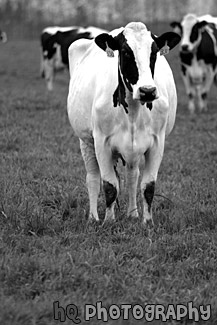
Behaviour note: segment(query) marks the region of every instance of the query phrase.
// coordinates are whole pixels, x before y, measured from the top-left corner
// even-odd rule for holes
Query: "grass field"
[[[187,101],[179,71],[178,50],[174,50],[168,57],[172,67],[177,86],[179,103],[175,128],[166,142],[165,152],[158,179],[153,205],[155,228],[149,231],[136,222],[126,219],[126,210],[127,200],[123,177],[120,201],[120,210],[117,210],[117,220],[114,224],[96,225],[87,224],[88,200],[85,184],[85,171],[78,144],[78,139],[74,137],[66,113],[66,100],[68,88],[68,73],[56,76],[55,91],[51,94],[47,93],[44,82],[39,76],[39,41],[12,41],[0,46],[0,163],[1,167],[0,180],[0,325],[43,325],[60,324],[54,318],[53,303],[59,300],[59,305],[65,308],[68,304],[75,304],[78,308],[78,317],[82,324],[100,324],[104,322],[94,317],[88,322],[84,321],[85,304],[95,304],[100,301],[105,308],[113,304],[128,304],[145,306],[145,304],[174,305],[192,302],[195,307],[211,305],[211,319],[206,322],[201,318],[198,324],[217,324],[217,106],[216,88],[213,87],[209,99],[209,111],[190,119],[187,109]],[[122,316],[114,322],[109,316],[107,324],[146,324],[145,318],[136,321],[130,312],[130,320],[125,320]],[[105,205],[102,193],[99,200],[99,215],[103,218]],[[182,324],[195,324],[187,316],[182,319]],[[73,324],[73,314],[62,324]],[[152,324],[163,324],[163,318],[153,320]],[[170,317],[169,324],[178,323]]]

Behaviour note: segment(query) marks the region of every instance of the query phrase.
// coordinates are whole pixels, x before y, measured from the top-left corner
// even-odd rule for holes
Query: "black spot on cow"
[[[202,60],[207,64],[212,64],[214,70],[216,68],[217,62],[217,57],[215,53],[215,46],[216,46],[213,41],[213,39],[208,32],[205,29],[202,35],[203,36],[202,40],[199,45],[197,51],[197,60]],[[216,28],[212,25],[214,24],[209,24],[210,29],[211,28],[216,39],[217,41],[217,33]]]
[[[126,101],[125,102],[126,93],[122,78],[120,74],[119,68],[118,70],[118,76],[119,82],[117,87],[113,95],[113,99],[114,107],[117,107],[117,105],[121,105],[123,106],[126,113],[128,113],[127,106],[128,108],[128,105]]]
[[[50,59],[55,55],[56,51],[56,44],[60,45],[61,53],[62,63],[68,66],[68,49],[71,44],[75,41],[82,38],[88,39],[92,38],[90,33],[88,32],[79,33],[77,28],[75,28],[68,31],[61,32],[63,31],[58,31],[54,34],[52,35],[46,32],[42,33],[41,37],[41,41],[44,57],[46,59]]]
[[[153,107],[153,104],[151,102],[147,102],[149,103],[146,103],[147,108],[151,111]]]
[[[184,51],[186,52],[180,51],[179,56],[180,54],[181,62],[183,63],[190,66],[192,62],[193,57],[193,53],[191,52]]]
[[[152,75],[153,79],[154,77],[154,71],[157,55],[158,50],[159,50],[155,42],[152,43],[150,58],[150,68]]]
[[[54,55],[56,52],[56,47],[54,46],[55,42],[53,37],[54,36],[46,32],[43,32],[41,36],[41,42],[42,46],[43,54],[44,59],[51,59]]]
[[[148,210],[150,214],[151,209],[151,205],[153,200],[155,188],[155,182],[153,181],[151,182],[146,185],[146,189],[144,191],[144,196],[148,205]]]
[[[206,100],[207,98],[207,93],[205,91],[204,94],[203,92],[201,96],[203,100]]]
[[[203,32],[202,28],[206,26],[208,23],[205,21],[199,21],[201,22],[197,22],[192,28],[192,30],[190,36],[190,42],[194,43],[198,40],[199,36],[200,33]]]
[[[121,32],[117,38],[119,42],[120,46],[119,54],[120,60],[120,68],[126,85],[129,90],[132,91],[131,83],[133,85],[137,83],[139,76],[138,71],[138,67],[137,67],[134,54],[132,50],[127,43],[127,42],[123,34]]]
[[[200,29],[198,25],[199,24],[195,24],[192,29],[190,36],[190,42],[195,43],[197,40],[199,36],[199,33]]]
[[[191,52],[183,51],[185,52],[181,51],[180,50],[179,56],[180,54],[181,64],[181,69],[183,74],[185,75],[186,73],[186,69],[185,65],[190,66],[191,66],[193,58],[193,53]]]
[[[117,191],[116,187],[115,187],[110,183],[106,181],[103,181],[103,187],[105,195],[106,203],[106,207],[109,208],[116,199],[117,197]]]
[[[69,62],[68,57],[68,49],[71,44],[75,41],[82,38],[87,39],[91,39],[91,35],[89,32],[79,33],[78,34],[77,30],[71,30],[73,31],[62,32],[58,31],[54,36],[56,43],[60,45],[61,47],[61,52],[62,62],[66,65],[68,66]]]

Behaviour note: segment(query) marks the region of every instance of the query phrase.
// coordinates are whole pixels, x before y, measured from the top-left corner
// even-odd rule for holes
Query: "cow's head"
[[[196,15],[192,14],[187,14],[183,19],[181,23],[179,22],[173,22],[170,24],[173,29],[174,32],[178,32],[181,36],[182,37],[181,44],[181,51],[186,52],[192,52],[199,44],[201,40],[203,31],[205,26],[209,23],[208,22],[203,20],[199,21]]]
[[[166,47],[168,51],[178,44],[180,37],[178,34],[171,32],[165,33],[158,37],[152,34],[143,23],[133,23],[128,24],[121,33],[114,37],[105,33],[101,34],[95,38],[96,44],[103,50],[108,52],[111,57],[113,51],[117,50],[119,53],[119,73],[124,85],[132,94],[132,99],[141,101],[143,103],[151,102],[157,98],[158,98],[158,92],[154,80],[154,72],[155,64],[158,52]]]

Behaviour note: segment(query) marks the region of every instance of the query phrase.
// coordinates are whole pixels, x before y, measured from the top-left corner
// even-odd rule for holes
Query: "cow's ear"
[[[171,28],[172,26],[173,32],[174,32],[180,35],[182,34],[182,26],[180,22],[178,22],[174,21],[170,23]]]
[[[160,51],[161,56],[162,55],[165,55],[179,43],[181,39],[180,35],[176,34],[178,33],[171,32],[167,32],[158,37],[152,35],[152,36],[156,43]]]
[[[95,42],[102,50],[106,51],[108,56],[114,56],[113,51],[118,50],[118,41],[110,35],[106,33],[102,33],[95,38]]]
[[[200,29],[203,29],[208,23],[208,22],[203,20],[203,21],[198,22],[197,25]]]

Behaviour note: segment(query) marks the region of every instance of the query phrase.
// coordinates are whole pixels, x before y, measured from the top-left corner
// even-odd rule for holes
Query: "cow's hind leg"
[[[99,220],[97,209],[97,201],[100,190],[100,173],[98,163],[95,154],[94,144],[92,143],[86,143],[80,139],[80,145],[82,156],[84,161],[87,174],[86,179],[87,186],[88,190],[89,200],[90,204],[89,219],[95,219],[96,221],[100,221]]]

